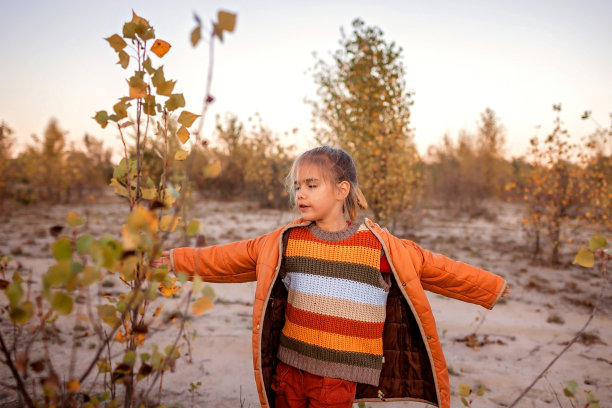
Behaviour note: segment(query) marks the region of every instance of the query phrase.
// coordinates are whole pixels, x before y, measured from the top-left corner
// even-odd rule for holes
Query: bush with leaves
[[[35,285],[32,272],[5,257],[0,260],[1,285],[7,298],[0,311],[4,323],[7,316],[12,327],[0,330],[0,352],[15,381],[14,388],[25,406],[86,406],[129,407],[149,405],[151,391],[167,370],[173,370],[182,353],[190,351],[189,337],[183,334],[190,314],[197,315],[210,308],[215,293],[196,276],[189,286],[185,275],[172,276],[166,267],[151,268],[151,261],[159,256],[162,246],[179,222],[178,214],[186,195],[179,194],[180,186],[168,183],[163,172],[158,183],[143,181],[143,145],[151,128],[166,137],[169,117],[176,114],[182,126],[177,133],[184,144],[188,138],[188,128],[198,116],[183,110],[177,114],[184,103],[183,95],[172,93],[175,81],[161,80],[163,73],[148,56],[148,45],[153,43],[151,50],[161,58],[171,45],[155,37],[154,29],[147,20],[133,13],[132,19],[124,24],[122,35],[115,34],[106,39],[118,54],[121,66],[126,70],[132,60],[137,67],[129,82],[129,95],[119,99],[111,114],[100,110],[94,117],[103,127],[114,122],[124,142],[125,157],[115,168],[111,186],[128,202],[129,214],[121,227],[120,237],[107,236],[99,238],[87,233],[83,226],[86,220],[75,212],[67,214],[66,226],[56,226],[50,230],[57,238],[51,247],[55,262],[42,277],[39,286]],[[153,333],[171,327],[177,331],[174,340],[164,346],[151,343]],[[123,132],[132,126],[135,130],[135,157],[131,157]],[[105,293],[105,281],[124,282],[118,293]],[[70,347],[69,361],[53,354],[53,347]],[[173,299],[175,308],[162,316],[162,308],[170,300],[159,301],[159,296]],[[67,337],[60,334],[56,328],[72,324],[73,329]],[[164,148],[161,160],[165,169],[170,158]],[[174,160],[183,161],[187,151],[174,154]],[[227,28],[217,23],[213,36]],[[128,120],[128,111],[134,111],[135,124]],[[82,347],[86,337],[90,347],[86,350]],[[151,92],[157,90],[157,99]]]
[[[438,145],[429,147],[425,173],[426,180],[425,187],[426,197],[431,201],[442,201],[445,207],[473,216],[483,215],[486,211],[482,204],[491,199],[503,199],[505,194],[503,187],[509,178],[509,166],[503,155],[505,136],[503,127],[492,109],[488,108],[482,113],[476,136],[471,134],[464,130],[460,132],[457,142],[453,142],[447,133]]]
[[[412,93],[406,89],[401,55],[402,49],[384,40],[381,28],[366,26],[362,20],[357,19],[352,22],[353,31],[349,37],[342,34],[341,48],[334,53],[332,64],[319,59],[315,67],[314,77],[320,100],[311,102],[315,121],[315,129],[318,133],[320,141],[338,146],[349,152],[354,159],[360,176],[360,184],[375,219],[393,229],[395,222],[402,211],[413,208],[420,198],[422,185],[419,163],[420,159],[415,147],[409,123]]]

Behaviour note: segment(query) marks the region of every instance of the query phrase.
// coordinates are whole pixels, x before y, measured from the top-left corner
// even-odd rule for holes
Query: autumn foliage
[[[401,55],[402,49],[384,40],[382,30],[377,27],[368,27],[362,20],[356,19],[352,25],[353,30],[350,36],[342,36],[340,48],[333,55],[331,64],[321,60],[316,63],[314,76],[318,89],[319,100],[311,102],[319,139],[341,147],[351,154],[356,163],[360,184],[375,219],[392,229],[403,211],[411,209],[417,204],[422,186],[419,168],[420,159],[415,147],[411,130],[409,126],[412,93],[406,89]]]

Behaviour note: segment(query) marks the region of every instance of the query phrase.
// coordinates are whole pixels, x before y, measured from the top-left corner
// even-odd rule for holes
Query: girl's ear
[[[350,184],[349,182],[345,180],[337,184],[338,193],[339,197],[338,196],[339,200],[343,201],[347,198],[350,191]]]

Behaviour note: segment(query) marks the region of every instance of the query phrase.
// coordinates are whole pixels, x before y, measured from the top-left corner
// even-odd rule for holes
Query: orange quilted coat
[[[489,272],[423,249],[413,242],[395,237],[367,218],[365,224],[381,242],[393,273],[392,283],[387,302],[387,315],[383,337],[384,362],[378,387],[358,383],[355,401],[378,401],[378,390],[382,391],[387,401],[419,401],[443,408],[450,408],[450,392],[448,372],[431,309],[424,290],[433,292],[491,309],[505,289],[506,283],[502,278]],[[270,385],[275,368],[279,334],[284,322],[284,310],[286,303],[286,291],[278,275],[281,262],[282,234],[290,228],[311,223],[301,219],[268,234],[249,240],[197,249],[193,248],[177,248],[171,251],[170,256],[174,270],[192,274],[199,274],[204,281],[222,283],[257,281],[253,312],[252,348],[255,379],[262,407],[274,407],[274,395]]]

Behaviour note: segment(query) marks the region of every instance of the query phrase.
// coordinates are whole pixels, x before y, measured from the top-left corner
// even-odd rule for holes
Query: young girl
[[[484,270],[429,252],[410,241],[397,238],[370,220],[356,221],[357,208],[367,208],[366,200],[358,187],[356,169],[351,157],[344,150],[323,146],[304,152],[294,163],[288,177],[292,200],[301,214],[301,218],[264,236],[234,243],[203,248],[177,248],[163,254],[153,265],[169,264],[171,270],[191,275],[198,274],[207,282],[236,282],[257,281],[254,305],[252,342],[255,379],[262,407],[351,407],[354,401],[392,400],[417,401],[444,408],[450,408],[449,377],[431,309],[425,294],[426,290],[489,308],[509,292],[503,279]]]

